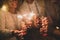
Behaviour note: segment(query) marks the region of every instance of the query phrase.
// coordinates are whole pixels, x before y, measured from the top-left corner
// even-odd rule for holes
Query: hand
[[[17,35],[21,33],[20,32],[19,30],[12,30],[12,34],[15,36],[19,36]]]
[[[20,34],[19,32],[18,36],[22,36],[26,35],[26,31],[22,30],[20,30]]]
[[[21,36],[26,35],[26,31],[22,30],[14,30],[13,32],[14,36]]]
[[[14,30],[14,34],[19,34],[21,32],[18,30]]]

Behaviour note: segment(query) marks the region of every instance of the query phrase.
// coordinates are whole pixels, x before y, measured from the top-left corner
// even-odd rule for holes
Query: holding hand
[[[12,31],[12,34],[15,36],[21,36],[26,35],[26,31],[22,30],[16,30]]]

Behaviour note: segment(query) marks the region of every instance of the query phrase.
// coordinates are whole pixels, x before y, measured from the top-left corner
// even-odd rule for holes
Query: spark
[[[59,29],[58,25],[57,27],[56,25],[56,29]]]
[[[17,15],[18,20],[19,19],[23,19],[23,16],[21,15]]]

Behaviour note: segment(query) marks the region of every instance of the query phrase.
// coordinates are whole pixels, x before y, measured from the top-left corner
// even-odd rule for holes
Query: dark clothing
[[[26,40],[40,40],[40,35],[39,28],[33,27],[31,29],[30,27],[27,31],[27,35],[23,38]]]

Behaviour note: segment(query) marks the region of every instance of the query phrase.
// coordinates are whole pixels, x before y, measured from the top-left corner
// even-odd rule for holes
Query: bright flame
[[[23,14],[24,17],[27,17],[28,14]]]
[[[32,12],[28,15],[28,20],[31,20],[32,18],[35,14]]]
[[[17,15],[18,20],[19,19],[22,19],[24,17],[21,15]]]
[[[35,14],[33,12],[28,15],[33,16],[35,15]]]
[[[1,9],[1,10],[6,11],[7,11],[7,5],[3,5]]]

